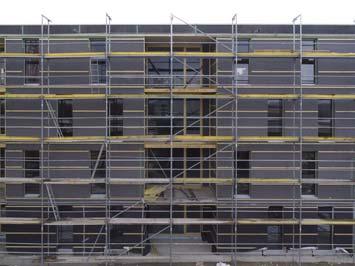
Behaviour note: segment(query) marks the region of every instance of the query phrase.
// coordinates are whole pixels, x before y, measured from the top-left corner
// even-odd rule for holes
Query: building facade
[[[301,25],[108,25],[64,25],[0,26],[1,196],[1,253],[3,258],[35,256],[43,264],[62,260],[91,263],[133,260],[141,263],[150,262],[241,261],[251,255],[257,260],[266,255],[276,262],[281,258],[299,263],[313,259],[312,254],[323,261],[335,259],[354,264],[355,222],[354,175],[355,143],[355,26]]]

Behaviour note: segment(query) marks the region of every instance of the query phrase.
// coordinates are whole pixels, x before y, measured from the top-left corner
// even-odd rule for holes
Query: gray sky
[[[100,24],[105,22],[105,11],[112,16],[114,24],[168,24],[171,13],[186,20],[190,23],[230,23],[233,13],[238,13],[240,23],[261,23],[270,24],[274,23],[281,24],[289,23],[297,14],[302,13],[304,24],[355,24],[355,0],[248,0],[151,0],[52,0],[0,0],[0,24],[40,24],[40,14],[44,14],[53,20],[54,24]]]

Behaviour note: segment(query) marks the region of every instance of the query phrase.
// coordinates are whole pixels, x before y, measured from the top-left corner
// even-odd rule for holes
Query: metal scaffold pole
[[[44,215],[44,207],[45,209],[44,200],[44,171],[45,171],[44,166],[44,109],[44,24],[46,20],[48,27],[47,25],[48,37],[49,35],[49,23],[52,21],[43,15],[41,15],[41,29],[40,52],[40,69],[41,71],[40,76],[41,96],[40,101],[41,109],[41,122],[40,145],[40,168],[41,186],[40,184],[41,190],[40,189],[41,197],[41,261],[41,265],[44,265],[45,261],[44,260],[44,221],[46,217]]]
[[[233,90],[235,98],[234,99],[234,125],[233,129],[234,133],[234,155],[237,159],[238,145],[238,23],[238,18],[236,13],[232,19],[232,47],[234,55],[233,64]],[[233,261],[235,266],[237,266],[237,251],[238,245],[237,241],[238,241],[237,233],[238,203],[238,198],[237,194],[238,192],[237,185],[238,187],[237,178],[238,178],[237,171],[237,163],[233,161],[234,170],[233,187],[234,195],[233,193],[234,201],[234,205],[232,209],[233,213],[234,227],[234,236]]]
[[[296,142],[292,144],[293,151],[292,152],[292,164],[293,168],[292,175],[293,180],[295,180],[298,175],[298,172],[296,168],[298,164],[296,162],[296,153],[298,148]],[[296,113],[296,109],[297,111],[296,104],[297,102],[296,98],[293,102],[292,126],[292,134],[295,138],[296,137],[298,136],[296,118],[297,120]],[[296,205],[296,191],[297,187],[296,186],[292,186],[292,219],[295,219]],[[296,70],[297,58],[294,58],[293,63],[293,88],[292,90],[293,94],[296,94],[296,90],[297,72]],[[295,23],[293,19],[292,24],[292,52],[296,52],[295,26]],[[295,226],[292,226],[292,248],[295,249],[295,236],[296,230]],[[292,263],[295,263],[295,256],[296,255],[292,254]]]
[[[109,223],[111,216],[111,211],[110,192],[111,188],[110,184],[111,176],[111,147],[109,138],[111,135],[111,119],[110,114],[111,106],[108,98],[111,93],[111,89],[110,84],[111,80],[110,71],[110,59],[109,55],[111,52],[111,40],[110,36],[111,32],[111,18],[106,12],[106,21],[105,28],[106,32],[105,39],[105,46],[106,76],[105,101],[105,121],[106,125],[105,140],[105,162],[106,166],[105,177],[105,192],[106,190],[105,199],[105,252],[105,265],[109,265],[110,248],[110,227]]]
[[[302,195],[302,175],[303,153],[303,142],[302,144],[303,138],[303,98],[302,75],[302,20],[302,16],[301,14],[293,19],[293,46],[294,52],[296,49],[296,21],[299,20],[299,164],[298,162],[299,168],[299,202],[298,237],[298,264],[301,265],[302,263],[302,221],[303,215],[302,216],[303,209],[302,211],[303,206]]]
[[[173,24],[174,16],[175,15],[171,14],[170,19],[170,83],[170,139],[170,153],[169,164],[170,162],[169,173],[170,174],[169,183],[170,196],[169,205],[169,216],[170,220],[169,227],[169,262],[171,266],[173,263],[172,257],[173,253],[172,241],[173,235],[173,192],[174,194],[173,185],[173,137],[174,133],[173,126],[173,93],[174,83],[173,62],[174,58],[173,51],[174,53],[173,40]]]

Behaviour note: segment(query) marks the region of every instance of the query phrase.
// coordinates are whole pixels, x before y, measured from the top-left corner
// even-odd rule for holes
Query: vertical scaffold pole
[[[296,162],[297,144],[295,141],[292,145],[293,149],[292,156],[292,164],[293,168],[292,175],[293,180],[295,180],[298,175],[297,176]],[[292,127],[292,133],[294,137],[297,137],[298,133],[296,129],[297,128],[296,119],[296,109],[297,111],[296,105],[297,101],[295,99],[293,103]],[[292,219],[296,219],[295,211],[296,213],[296,186],[292,186]],[[296,69],[297,57],[293,59],[293,94],[296,94],[296,89],[297,73]],[[293,20],[292,23],[292,52],[295,53],[296,51],[296,37],[295,20]],[[295,249],[295,239],[296,229],[294,225],[292,227],[292,248]],[[295,260],[295,256],[293,252],[292,254],[292,262],[293,264]]]
[[[49,23],[52,21],[43,15],[41,15],[41,29],[40,52],[41,55],[40,60],[40,69],[41,71],[40,76],[41,96],[40,100],[41,110],[41,125],[40,140],[41,138],[40,145],[40,165],[41,187],[41,192],[40,190],[41,196],[41,260],[40,258],[41,265],[44,265],[44,218],[45,220],[44,213],[44,206],[45,208],[44,201],[44,73],[44,40],[43,42],[44,36],[44,22],[46,21],[48,26],[46,30],[49,30]]]
[[[234,136],[234,155],[237,159],[238,141],[238,68],[237,70],[238,62],[238,37],[237,14],[235,14],[232,19],[232,48],[234,57],[233,60],[233,90],[235,102],[234,107],[235,112],[234,115],[234,126],[233,130]],[[237,185],[238,187],[237,178],[237,164],[234,160],[233,164],[234,168],[233,189],[234,205],[232,209],[233,218],[234,224],[234,237],[233,241],[234,245],[233,252],[233,261],[235,266],[237,266],[237,246],[238,248],[237,241],[237,208],[238,204],[237,199],[238,199],[237,194]]]
[[[302,16],[301,14],[293,19],[293,44],[294,52],[296,49],[296,26],[295,24],[298,19],[299,21],[299,89],[300,93],[299,102],[299,165],[299,215],[298,224],[299,228],[298,233],[298,264],[301,265],[302,259],[301,261],[302,252],[301,254],[302,242],[302,210],[303,206],[302,197],[302,167],[303,157],[302,153],[303,145],[303,98],[302,75]]]
[[[110,127],[110,106],[108,97],[111,92],[110,85],[110,58],[109,56],[111,52],[110,34],[111,30],[111,18],[106,12],[105,31],[105,51],[106,75],[105,79],[106,83],[105,90],[105,162],[106,166],[105,183],[105,192],[106,190],[105,199],[105,253],[105,265],[109,265],[108,257],[110,252],[110,233],[109,222],[111,214],[110,209],[110,178],[111,174],[110,155]]]
[[[171,266],[173,262],[172,257],[173,249],[172,245],[173,231],[173,137],[174,133],[173,128],[173,89],[174,85],[173,62],[173,21],[174,17],[171,13],[170,20],[170,163],[170,175],[169,182],[170,194],[169,215],[170,221],[169,226],[170,224],[169,233],[169,260]]]
[[[300,136],[299,140],[300,146],[300,186],[299,190],[300,192],[300,228],[299,242],[300,248],[299,250],[301,250],[302,244],[302,225],[303,211],[302,190],[302,175],[303,153],[303,94],[302,77],[301,79],[302,71],[301,73],[302,67],[303,52],[302,37],[302,17],[300,14],[299,23],[299,37],[299,42],[300,58],[299,62],[300,66]],[[301,253],[300,251],[299,261],[299,265],[303,264],[302,263],[301,257]]]

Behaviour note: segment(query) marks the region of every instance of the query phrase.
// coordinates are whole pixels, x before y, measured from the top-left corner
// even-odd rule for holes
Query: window
[[[3,59],[2,61],[0,58],[0,85],[4,85],[5,84],[6,76],[5,60]]]
[[[101,38],[96,38],[98,39],[90,39],[90,51],[93,52],[105,52],[106,50],[106,46],[105,39]]]
[[[148,134],[151,135],[169,135],[170,133],[170,100],[168,99],[149,99],[148,102],[147,106],[148,118]]]
[[[170,85],[170,81],[169,77],[170,73],[170,59],[167,57],[158,57],[154,58],[148,58],[147,61],[146,68],[147,66],[148,78],[147,82],[150,86],[155,87],[165,87]],[[164,50],[168,51],[168,49],[161,49]],[[155,50],[157,49],[152,49]]]
[[[90,152],[91,160],[91,174],[93,178],[100,178],[102,179],[106,177],[106,153],[103,149],[100,154],[100,151],[92,151]],[[91,194],[105,194],[106,192],[106,186],[104,182],[102,183],[93,183],[91,186]]]
[[[39,77],[40,73],[40,63],[39,59],[33,58],[27,58],[29,59],[25,59],[25,83],[28,84],[38,84],[40,81]],[[37,39],[28,39],[24,40],[24,47],[25,53],[32,54],[39,54],[39,40]]]
[[[249,60],[247,59],[238,59],[237,70],[237,82],[240,84],[247,84],[249,80]]]
[[[315,63],[314,59],[304,59],[302,60],[301,71],[301,82],[306,85],[309,84],[314,84],[315,82]]]
[[[314,181],[316,179],[317,175],[317,167],[316,156],[316,152],[310,151],[304,151],[302,154],[302,179],[310,179]],[[302,186],[302,195],[316,195],[317,192],[316,189],[317,188],[315,183],[303,183]]]
[[[250,152],[248,151],[237,151],[237,178],[249,178],[250,176]],[[250,193],[250,184],[248,183],[237,183],[237,194],[240,195],[249,195]]]
[[[318,243],[319,249],[332,249],[332,237],[333,233],[332,226],[328,224],[319,224],[318,226],[317,224],[318,238]],[[321,219],[332,219],[333,217],[333,207],[323,206],[322,207],[318,207],[318,218]]]
[[[5,76],[6,72],[5,67],[5,59],[0,59],[0,85],[4,85],[5,83]],[[0,52],[4,52],[5,50],[5,42],[4,38],[0,38]]]
[[[326,99],[322,100],[318,100],[318,136],[321,137],[332,137],[333,135],[333,101],[331,100]]]
[[[268,247],[272,249],[280,249],[282,246],[282,225],[268,225],[267,228],[267,240],[270,245]],[[268,209],[268,218],[271,219],[282,219],[283,217],[283,207],[281,206],[270,206]]]
[[[6,111],[5,106],[5,101],[4,99],[0,99],[0,134],[5,134],[5,109]]]
[[[268,136],[282,136],[282,125],[283,109],[283,105],[282,100],[268,100]]]
[[[73,111],[72,100],[71,100],[65,99],[67,100],[58,100],[58,123],[60,128],[63,135],[64,136],[73,136]]]
[[[40,66],[39,64],[39,60],[35,59],[26,59],[25,62],[25,83],[28,84],[39,84],[40,79],[39,78],[39,70]]]
[[[197,178],[201,176],[201,172],[200,174],[201,168],[201,163],[199,163],[201,160],[201,149],[197,148],[189,148],[187,149],[186,150],[186,171],[185,176],[191,178]]]
[[[5,150],[4,148],[0,148],[0,178],[6,177],[5,176]]]
[[[122,136],[123,134],[123,117],[122,119],[123,113],[123,100],[121,99],[109,99],[108,107],[109,107],[110,130],[110,136]]]
[[[72,248],[73,240],[73,226],[71,225],[60,225],[58,228],[58,242],[59,246],[58,248],[63,250]]]
[[[185,125],[186,129],[186,134],[200,134],[200,124],[201,120],[200,113],[201,108],[200,104],[200,100],[196,99],[187,99],[186,101],[185,99],[186,117],[186,121]]]
[[[170,175],[169,171],[170,167],[170,150],[168,149],[147,149],[146,152],[146,166],[147,174],[148,178],[168,178]],[[179,161],[176,157],[174,163]],[[179,169],[180,169],[184,168],[180,166]],[[174,149],[174,151],[178,149],[175,149]]]
[[[106,60],[104,59],[92,59],[91,62],[91,83],[94,84],[105,84],[106,82]]]
[[[40,177],[40,155],[38,150],[29,150],[24,152],[24,172],[25,178],[36,178]],[[26,183],[24,186],[24,193],[27,194],[36,194],[36,195],[40,194],[40,184],[36,184]]]
[[[26,39],[24,40],[25,48],[25,53],[36,54],[40,53],[39,52],[39,39]]]
[[[0,38],[0,52],[4,52],[5,50],[5,39],[4,38]]]
[[[183,58],[180,60],[174,60],[173,65],[173,82],[175,87],[179,86],[184,88],[189,87],[197,87],[201,86],[202,82],[202,71],[203,66],[201,58],[191,58]],[[153,58],[148,58],[146,62],[146,66],[148,77],[146,82],[149,86],[157,88],[158,87],[166,87],[170,86],[170,57],[155,57]],[[174,47],[174,52],[201,52],[201,47]],[[146,51],[163,52],[170,52],[170,47],[148,47]]]
[[[200,99],[174,99],[173,104],[173,134],[183,135],[184,134],[202,134],[201,121],[203,120],[202,116],[203,112],[203,107]],[[170,135],[170,100],[166,99],[148,99],[148,134],[159,135]],[[205,126],[208,127],[208,121],[205,120],[206,122]]]

